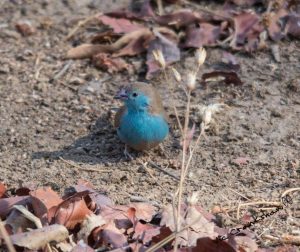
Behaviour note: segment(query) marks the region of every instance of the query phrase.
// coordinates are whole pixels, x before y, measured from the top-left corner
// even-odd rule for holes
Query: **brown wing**
[[[132,84],[131,88],[134,89],[138,89],[144,93],[149,97],[150,97],[151,101],[150,109],[149,109],[151,114],[158,114],[163,115],[166,121],[168,121],[167,118],[167,116],[163,106],[161,98],[157,90],[150,84],[139,82],[135,82],[137,83]]]
[[[121,118],[126,111],[126,107],[125,105],[121,107],[117,112],[115,116],[114,125],[117,129],[120,125]]]

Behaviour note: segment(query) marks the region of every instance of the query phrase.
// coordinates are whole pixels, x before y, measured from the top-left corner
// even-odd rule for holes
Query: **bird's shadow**
[[[89,134],[78,139],[74,141],[71,145],[63,147],[61,150],[49,151],[41,151],[33,153],[32,158],[35,159],[46,159],[53,160],[62,158],[66,160],[70,160],[79,163],[97,164],[116,163],[120,161],[124,157],[123,153],[124,149],[124,145],[119,140],[115,130],[110,121],[108,116],[102,116],[98,118],[95,124],[91,126]]]

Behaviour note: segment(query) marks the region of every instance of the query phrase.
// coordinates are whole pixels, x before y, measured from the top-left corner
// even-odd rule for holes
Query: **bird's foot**
[[[133,156],[129,153],[128,148],[128,147],[126,144],[125,147],[123,154],[124,152],[124,156],[126,157],[126,159],[132,160],[130,161],[134,160]]]

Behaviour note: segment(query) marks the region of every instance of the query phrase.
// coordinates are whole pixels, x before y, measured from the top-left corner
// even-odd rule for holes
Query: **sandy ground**
[[[65,42],[65,37],[79,20],[100,11],[106,11],[127,5],[127,1],[27,1],[1,1],[0,14],[0,160],[1,181],[5,182],[9,188],[17,188],[21,184],[33,183],[39,186],[50,186],[54,189],[61,192],[81,178],[92,182],[96,188],[106,192],[117,204],[127,203],[137,197],[162,205],[171,201],[171,196],[177,185],[177,180],[149,165],[153,178],[149,175],[137,160],[129,161],[124,158],[123,151],[124,146],[119,140],[112,125],[114,109],[121,105],[112,99],[119,86],[138,79],[140,75],[123,73],[112,75],[94,68],[89,60],[73,61],[63,61],[63,55],[73,44],[81,41]],[[234,210],[229,216],[223,215],[223,224],[232,228],[240,223],[236,218],[236,208],[239,203],[259,200],[278,201],[280,194],[288,188],[300,186],[299,150],[300,144],[300,41],[291,40],[280,44],[281,63],[276,63],[270,51],[256,53],[252,56],[240,53],[235,54],[241,66],[240,75],[245,84],[237,87],[213,84],[204,88],[200,84],[193,94],[192,105],[224,102],[231,108],[215,116],[215,125],[207,134],[207,139],[202,140],[193,160],[185,195],[189,195],[194,191],[199,191],[199,202],[205,209],[210,210],[215,206],[228,207]],[[150,156],[142,156],[143,161],[150,157],[154,163],[175,176],[179,176],[178,164],[180,156],[180,136],[168,99],[172,95],[182,115],[185,104],[185,96],[181,90],[173,87],[166,91],[166,83],[158,78],[154,82],[164,98],[166,108],[171,117],[171,134],[163,146],[165,150],[163,154],[156,150],[150,152]],[[298,228],[292,223],[299,223],[300,214],[299,210],[300,194],[293,194],[294,204],[288,208],[256,225],[253,230],[258,234],[267,228],[266,233],[274,235],[289,233]],[[37,29],[37,33],[29,37],[22,37],[15,29],[15,23],[20,20],[29,20]],[[222,50],[211,47],[208,51],[208,57],[204,71],[209,71],[210,67],[221,60]],[[192,65],[192,56],[191,52],[185,52],[183,61],[176,66],[183,72]],[[56,80],[52,78],[68,64],[67,72]],[[199,120],[196,110],[192,110],[192,120],[199,126]],[[248,158],[247,164],[237,165],[235,160],[239,158]],[[140,64],[141,58],[127,59],[134,64]],[[267,246],[267,241],[262,239],[261,244]],[[141,64],[141,74],[146,68]],[[95,171],[83,170],[90,168],[99,170]]]

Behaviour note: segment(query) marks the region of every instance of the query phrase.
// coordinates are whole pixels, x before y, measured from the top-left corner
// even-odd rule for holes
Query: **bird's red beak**
[[[117,93],[118,94],[114,96],[114,99],[119,99],[124,100],[128,99],[128,95],[126,90],[127,89],[123,88]]]

